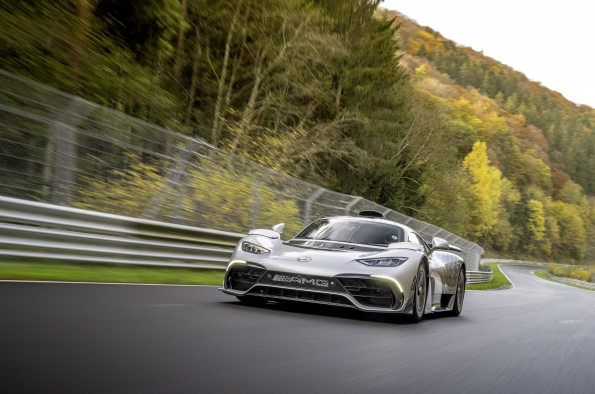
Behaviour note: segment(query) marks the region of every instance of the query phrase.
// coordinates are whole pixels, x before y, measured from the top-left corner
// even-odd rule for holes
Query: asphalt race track
[[[416,325],[385,315],[367,315],[350,309],[272,304],[262,307],[245,306],[212,287],[139,286],[121,285],[29,283],[0,283],[0,393],[40,392],[47,393],[483,393],[595,393],[595,293],[545,281],[530,274],[534,267],[506,266],[502,269],[516,285],[514,289],[499,291],[467,292],[463,314],[458,317],[431,317]]]

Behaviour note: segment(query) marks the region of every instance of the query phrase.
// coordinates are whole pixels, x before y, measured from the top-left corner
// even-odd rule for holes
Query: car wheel
[[[236,298],[246,305],[251,305],[256,306],[263,305],[267,303],[268,299],[264,297],[246,296],[236,296]]]
[[[450,314],[454,316],[459,316],[462,310],[465,293],[465,277],[463,269],[461,269],[459,275],[453,308]]]
[[[416,276],[414,280],[414,290],[413,305],[411,321],[417,323],[421,321],[424,313],[427,293],[427,286],[425,269],[425,265],[422,263],[419,267]]]

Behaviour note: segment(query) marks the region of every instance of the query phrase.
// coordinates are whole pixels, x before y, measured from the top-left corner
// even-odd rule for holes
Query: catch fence
[[[440,237],[464,250],[469,270],[477,270],[480,256],[485,252],[481,247],[441,228],[415,219],[362,198],[334,192],[275,171],[212,146],[202,140],[189,137],[0,70],[0,195],[89,210],[197,227],[242,233],[256,227],[268,227],[279,222],[286,223],[286,234],[294,234],[311,221],[321,216],[350,215],[362,210],[378,210],[389,219],[409,226],[423,235]]]

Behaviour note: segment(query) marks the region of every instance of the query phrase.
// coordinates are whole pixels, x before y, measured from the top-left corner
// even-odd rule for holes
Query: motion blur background
[[[288,235],[319,214],[341,214],[378,205],[394,211],[394,219],[431,227],[430,235],[440,234],[454,242],[456,236],[478,244],[492,257],[510,257],[584,265],[592,262],[595,212],[590,194],[595,193],[595,110],[585,105],[578,105],[506,65],[452,41],[397,12],[380,9],[381,1],[348,0],[236,1],[191,0],[125,1],[98,0],[25,2],[2,2],[0,6],[0,65],[5,99],[0,154],[4,195],[112,213],[241,232],[286,220]],[[17,79],[22,75],[43,85]]]

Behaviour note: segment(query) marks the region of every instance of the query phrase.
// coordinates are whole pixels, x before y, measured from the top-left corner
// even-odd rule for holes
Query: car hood
[[[255,243],[268,248],[271,252],[263,255],[247,254],[238,248],[233,258],[260,264],[271,271],[327,276],[339,273],[361,273],[366,267],[355,260],[375,256],[383,257],[392,252],[386,248],[382,247],[323,241],[313,241],[309,240],[301,241],[292,240],[285,242],[278,240],[266,240],[259,237],[249,236],[243,240]]]

